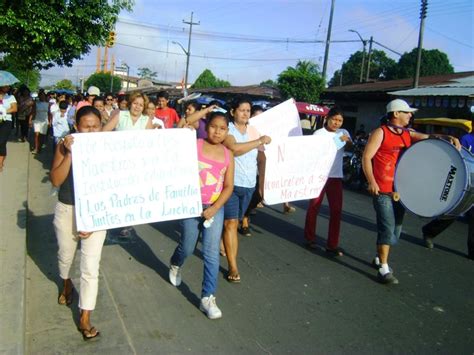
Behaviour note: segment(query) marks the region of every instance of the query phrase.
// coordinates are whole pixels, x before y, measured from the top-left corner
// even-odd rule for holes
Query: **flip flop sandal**
[[[91,329],[83,329],[79,328],[77,329],[81,332],[84,341],[89,341],[96,338],[100,335],[100,332],[95,329],[97,328],[93,327],[89,328]],[[94,330],[97,332],[93,335],[92,336]]]
[[[58,299],[58,304],[68,306],[72,304],[73,300],[73,298],[74,288],[72,288],[70,293],[68,294],[67,295],[62,292],[59,294]]]
[[[241,282],[240,275],[241,274],[229,274],[227,277],[227,281],[230,283],[239,283]]]
[[[305,245],[308,249],[310,249],[314,250],[318,249],[317,243],[315,242],[306,242]]]

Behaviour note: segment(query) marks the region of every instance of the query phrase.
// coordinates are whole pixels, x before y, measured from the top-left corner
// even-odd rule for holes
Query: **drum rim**
[[[425,143],[428,141],[440,141],[446,144],[456,151],[461,156],[461,160],[464,167],[467,172],[469,171],[467,164],[464,158],[462,158],[462,154],[458,151],[456,147],[450,143],[442,139],[434,138],[429,138],[427,139],[419,140],[410,145],[405,151],[403,151],[398,160],[396,165],[394,177],[394,191],[399,192],[397,188],[397,182],[396,178],[400,160],[401,160],[408,150],[414,146],[420,143]],[[399,201],[405,209],[418,216],[430,218],[449,214],[453,210],[457,207],[462,200],[465,194],[463,194],[455,200],[457,201],[449,207],[445,208],[441,213],[433,215],[424,215],[416,213],[406,206],[401,197]],[[468,173],[468,176],[462,188],[462,191],[466,192],[470,178]],[[466,151],[470,153],[467,149]]]

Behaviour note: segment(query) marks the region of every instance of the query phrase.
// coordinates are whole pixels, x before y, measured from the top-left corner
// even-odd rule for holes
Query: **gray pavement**
[[[229,284],[225,280],[226,261],[222,258],[217,301],[223,312],[223,319],[210,321],[198,309],[202,272],[200,243],[195,254],[187,260],[183,270],[183,284],[176,289],[167,281],[168,263],[179,236],[179,225],[177,221],[135,226],[136,234],[130,239],[108,238],[103,253],[97,306],[91,321],[101,332],[100,340],[90,343],[84,342],[76,328],[78,316],[77,294],[71,307],[60,306],[56,303],[59,284],[56,260],[56,245],[52,224],[55,197],[50,195],[48,172],[51,156],[47,152],[33,158],[20,143],[9,143],[10,154],[6,171],[0,175],[1,203],[2,283],[0,352],[36,354],[148,354],[217,353],[234,354],[335,353],[443,353],[472,354],[474,350],[473,324],[474,308],[472,279],[474,263],[465,257],[467,224],[458,221],[435,240],[435,250],[423,248],[419,229],[425,221],[411,215],[407,216],[402,240],[393,251],[391,264],[401,284],[392,287],[378,284],[370,261],[374,254],[375,234],[374,214],[369,196],[345,190],[341,245],[346,251],[344,258],[330,259],[323,252],[311,251],[301,246],[306,202],[296,202],[297,213],[287,216],[281,213],[281,206],[259,209],[252,221],[252,237],[240,237],[239,265],[242,278],[242,284]],[[328,208],[323,204],[318,226],[319,242],[324,243],[328,224]],[[77,264],[72,279],[77,285],[79,273]],[[25,225],[26,201],[28,208],[26,230]]]

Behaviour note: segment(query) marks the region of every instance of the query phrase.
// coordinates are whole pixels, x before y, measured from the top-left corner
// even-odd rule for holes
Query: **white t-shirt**
[[[333,178],[343,178],[343,172],[342,168],[343,162],[343,156],[344,148],[340,148],[337,152],[334,162],[329,173],[328,177]],[[339,129],[334,132],[329,131],[324,127],[314,132],[314,135],[322,135],[329,136],[334,139],[337,135],[341,133],[350,137],[350,135],[348,131],[344,129]]]
[[[67,113],[64,114],[64,116],[61,116],[61,111],[56,111],[58,112],[55,112],[52,119],[53,135],[54,137],[58,138],[62,138],[66,136],[66,135],[70,133],[69,128],[69,126],[67,120]]]
[[[10,108],[12,104],[17,102],[15,96],[6,94],[3,98],[3,109],[5,116],[2,118],[6,121],[11,121],[12,119],[12,115],[10,114],[6,114],[6,111]]]

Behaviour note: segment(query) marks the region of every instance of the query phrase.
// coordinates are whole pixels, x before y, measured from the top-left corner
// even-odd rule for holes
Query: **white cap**
[[[88,95],[95,96],[100,96],[100,89],[98,87],[94,86],[90,86],[87,91]]]
[[[396,99],[389,102],[386,107],[387,113],[392,112],[414,112],[418,110],[418,109],[410,107],[406,101],[400,99]]]

